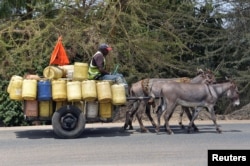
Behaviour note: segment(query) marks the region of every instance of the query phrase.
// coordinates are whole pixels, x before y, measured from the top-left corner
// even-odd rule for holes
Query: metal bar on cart
[[[150,99],[152,97],[150,96],[145,96],[141,97],[128,97],[125,99],[130,100],[141,100]],[[154,99],[158,99],[160,97],[157,97]]]

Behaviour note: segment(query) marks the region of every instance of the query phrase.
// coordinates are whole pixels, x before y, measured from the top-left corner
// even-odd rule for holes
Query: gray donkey
[[[160,120],[161,115],[163,110],[164,113],[165,127],[168,134],[173,134],[173,132],[170,128],[169,124],[169,120],[175,109],[177,105],[188,107],[195,107],[195,111],[191,120],[188,128],[188,132],[190,132],[190,129],[200,110],[206,108],[210,112],[212,121],[213,121],[215,126],[218,133],[221,133],[221,130],[216,122],[216,117],[214,111],[214,107],[218,99],[224,95],[231,100],[234,106],[239,105],[240,103],[239,94],[238,89],[234,81],[228,81],[228,82],[216,84],[188,84],[173,82],[165,82],[162,86],[160,92],[163,99],[163,105],[162,111],[158,113],[157,120],[158,120],[158,124],[156,128],[156,132],[159,132]]]
[[[149,129],[145,128],[142,122],[142,116],[138,113],[143,113],[145,110],[145,112],[151,123],[156,128],[156,124],[153,119],[151,115],[150,110],[151,105],[155,106],[154,103],[154,99],[160,97],[160,95],[161,85],[165,83],[166,82],[173,82],[194,83],[205,83],[209,84],[215,82],[215,78],[211,71],[209,70],[204,71],[200,69],[199,68],[197,76],[192,79],[186,77],[180,78],[175,78],[163,79],[157,78],[147,79],[141,80],[133,84],[132,85],[130,91],[130,96],[135,97],[142,97],[151,96],[153,97],[149,99],[145,99],[134,101],[131,102],[132,108],[128,111],[126,113],[126,118],[125,123],[123,127],[124,131],[129,125],[129,129],[133,129],[132,122],[133,116],[136,115],[136,117],[139,123],[141,130],[141,132],[147,132],[148,130]],[[188,108],[183,107],[183,111],[185,111],[190,121],[192,117],[190,112]],[[160,107],[162,106],[158,106],[157,110],[162,108]],[[194,128],[198,130],[194,124],[193,126]]]

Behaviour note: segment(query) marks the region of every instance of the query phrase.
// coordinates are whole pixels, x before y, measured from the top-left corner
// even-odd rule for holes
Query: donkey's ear
[[[229,81],[233,81],[233,79],[229,76],[230,77],[226,76],[225,75],[225,80]]]
[[[198,69],[197,67],[197,74],[201,74],[205,72],[201,69]]]

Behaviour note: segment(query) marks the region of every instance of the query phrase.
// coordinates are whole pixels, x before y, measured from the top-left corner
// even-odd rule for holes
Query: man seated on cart
[[[112,49],[109,45],[105,44],[101,44],[98,48],[98,51],[94,54],[92,58],[89,66],[88,75],[89,79],[96,80],[110,80],[118,84],[120,84],[124,85],[126,93],[127,96],[128,94],[128,85],[122,74],[117,73],[113,73],[113,74],[107,71],[105,67],[105,59],[106,57]]]

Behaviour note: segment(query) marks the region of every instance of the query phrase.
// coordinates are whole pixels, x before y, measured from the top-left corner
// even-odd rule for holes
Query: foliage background
[[[249,103],[250,58],[249,54],[250,38],[250,2],[246,0],[170,0],[35,0],[1,0],[0,5],[0,60],[1,65],[0,74],[1,81],[0,86],[0,118],[5,126],[24,125],[21,103],[9,100],[6,89],[12,75],[18,75],[22,76],[26,73],[32,73],[42,75],[43,70],[49,63],[49,59],[59,35],[63,35],[63,42],[72,64],[77,61],[82,62],[88,62],[100,43],[108,43],[113,47],[113,51],[108,57],[108,68],[113,71],[116,64],[120,64],[119,72],[125,76],[129,84],[144,78],[153,77],[167,78],[176,77],[191,77],[195,76],[197,68],[210,69],[216,76],[218,81],[223,81],[225,76],[235,79],[239,87],[241,99],[241,107]],[[230,107],[228,101],[222,100],[216,105],[217,114],[225,114],[231,112],[236,108]]]

